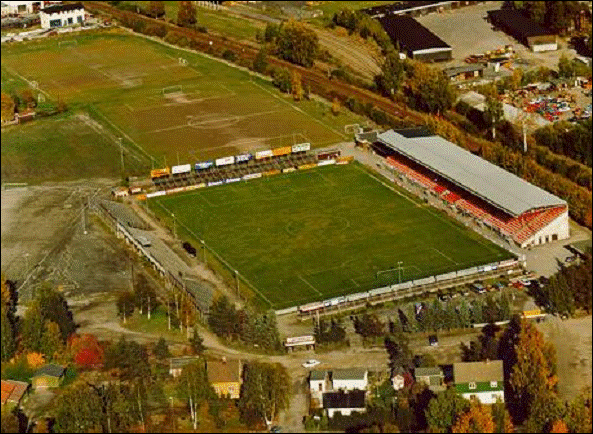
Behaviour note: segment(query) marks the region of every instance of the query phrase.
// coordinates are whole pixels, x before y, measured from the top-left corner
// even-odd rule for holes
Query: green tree
[[[155,356],[157,359],[162,361],[167,359],[167,358],[171,357],[168,346],[164,338],[162,336],[158,341],[154,348],[153,352]]]
[[[279,36],[280,32],[280,26],[274,23],[268,23],[266,26],[264,33],[264,41],[267,42],[275,42],[276,38]]]
[[[7,306],[3,305],[1,307],[0,327],[1,345],[1,361],[5,362],[11,359],[14,355],[16,351],[16,343],[15,328],[13,323],[10,319],[8,315],[8,310]]]
[[[43,335],[45,330],[43,317],[39,301],[35,299],[32,301],[24,315],[21,333],[22,343],[24,348],[31,352],[43,353]]]
[[[264,422],[269,423],[281,411],[288,408],[290,393],[290,383],[288,374],[283,366],[279,364],[267,364],[255,362],[244,365],[244,377],[241,391],[241,395],[238,405],[242,420],[250,425],[254,425]]]
[[[59,327],[63,342],[76,330],[76,325],[73,319],[72,313],[69,308],[67,301],[61,292],[60,292],[49,284],[45,284],[41,288],[37,296],[43,319],[55,322]]]
[[[375,81],[378,87],[384,95],[389,96],[395,94],[400,89],[404,76],[404,69],[403,62],[400,60],[398,52],[391,52],[387,54],[381,67],[381,73],[375,77]]]
[[[454,424],[458,416],[467,411],[470,405],[469,401],[457,394],[456,390],[453,387],[438,393],[435,397],[430,400],[428,407],[425,411],[426,419],[431,432],[439,432],[443,433],[448,431]]]
[[[290,19],[285,25],[281,27],[277,40],[277,47],[278,55],[282,58],[296,64],[307,67],[313,66],[314,60],[317,55],[319,47],[318,36],[314,31],[308,28],[302,23]]]
[[[543,432],[548,432],[553,423],[558,420],[561,420],[565,412],[565,406],[564,404],[555,393],[549,390],[544,390],[539,394],[533,396],[530,403],[529,414],[523,425],[527,432],[532,432],[536,433]]]
[[[138,378],[147,378],[150,374],[150,366],[148,360],[148,354],[145,346],[139,344],[134,341],[127,341],[123,334],[119,341],[111,344],[104,353],[104,364],[106,369],[115,369],[119,370],[122,379],[126,380],[130,380]]]
[[[127,319],[132,315],[135,309],[136,298],[134,294],[128,291],[120,293],[117,298],[116,303],[118,314],[118,316],[122,318],[124,323],[126,323]]]
[[[139,274],[135,280],[134,291],[135,303],[139,310],[140,314],[146,313],[149,320],[151,317],[151,313],[155,311],[159,304],[155,289],[148,281],[144,274]]]
[[[530,18],[532,19],[541,25],[545,25],[546,7],[546,1],[530,1],[525,3],[525,8]]]
[[[558,62],[558,72],[560,77],[567,78],[569,79],[574,77],[575,73],[575,66],[572,60],[568,59],[568,58],[564,53],[560,58]]]
[[[64,348],[64,344],[62,340],[60,331],[59,326],[55,322],[49,321],[45,321],[45,329],[43,333],[42,340],[42,353],[45,354],[47,360],[54,358],[56,354],[60,355]]]
[[[194,430],[197,429],[198,422],[198,410],[203,402],[209,399],[213,399],[214,391],[208,381],[206,369],[203,361],[199,361],[183,367],[182,372],[177,384],[177,391],[179,397],[187,401]]]
[[[496,129],[502,120],[504,115],[503,106],[502,101],[500,101],[497,94],[493,95],[486,95],[486,106],[484,114],[485,120],[487,125],[491,125],[492,131],[492,139],[495,140],[496,136]]]
[[[267,57],[267,53],[266,48],[262,47],[256,56],[253,63],[253,67],[254,71],[261,73],[265,73],[267,69],[268,65]]]
[[[10,121],[14,118],[16,106],[14,99],[9,95],[3,92],[1,94],[1,121]]]
[[[202,355],[206,349],[203,342],[204,342],[202,337],[199,334],[196,327],[193,328],[193,333],[190,339],[190,344],[192,352],[197,355]]]
[[[56,399],[52,407],[52,411],[55,419],[54,431],[59,433],[88,432],[97,432],[101,430],[101,410],[102,404],[100,398],[94,393],[93,393],[86,382],[80,381],[66,388]]]
[[[406,91],[410,104],[417,109],[431,113],[442,113],[452,107],[455,97],[455,92],[448,78],[442,71],[424,64],[421,62],[415,62],[412,66],[407,83]]]
[[[230,302],[226,296],[222,296],[214,301],[210,309],[208,317],[208,323],[210,328],[218,337],[231,338],[235,332],[235,326],[237,323],[237,312],[234,306]]]
[[[165,15],[165,8],[164,1],[149,1],[149,3],[147,9],[147,14],[150,16],[154,18],[159,18]]]
[[[193,2],[189,1],[180,1],[179,6],[177,18],[177,24],[182,27],[191,27],[195,25],[197,21],[196,12]]]
[[[583,433],[591,431],[592,421],[592,399],[591,388],[587,387],[568,404],[566,410],[566,414],[564,419],[570,431],[574,433]]]
[[[273,85],[279,88],[281,92],[288,93],[291,91],[291,79],[290,72],[285,68],[274,69],[272,76],[273,80],[272,81]]]

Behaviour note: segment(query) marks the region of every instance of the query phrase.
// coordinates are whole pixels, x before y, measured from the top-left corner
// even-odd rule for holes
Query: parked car
[[[436,335],[430,335],[428,338],[429,345],[432,346],[438,346],[438,339]]]
[[[498,282],[494,284],[494,286],[497,290],[501,291],[505,286],[503,283]]]
[[[278,433],[282,432],[282,428],[283,427],[275,425],[277,426],[271,426],[270,431],[272,433]]]
[[[320,364],[321,362],[317,360],[313,359],[309,359],[301,365],[305,368],[311,368]]]
[[[474,283],[473,285],[472,283],[472,288],[476,293],[481,294],[485,293],[486,291],[486,289],[482,284],[478,283]]]

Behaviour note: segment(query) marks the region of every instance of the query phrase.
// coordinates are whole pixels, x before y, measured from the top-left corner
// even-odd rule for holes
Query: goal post
[[[172,85],[174,86],[169,86],[162,89],[162,95],[174,94],[183,92],[183,86],[181,85]]]
[[[187,66],[188,63],[186,59],[181,57],[178,58],[179,65],[183,66]]]

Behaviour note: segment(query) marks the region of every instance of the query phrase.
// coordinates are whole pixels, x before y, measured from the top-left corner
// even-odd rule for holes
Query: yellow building
[[[208,379],[219,397],[228,397],[232,399],[237,399],[240,397],[241,377],[241,372],[242,364],[240,360],[228,360],[224,358],[220,360],[207,361],[207,369]]]

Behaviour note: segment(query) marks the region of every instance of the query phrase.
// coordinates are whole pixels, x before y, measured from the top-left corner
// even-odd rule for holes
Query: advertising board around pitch
[[[171,170],[173,174],[178,174],[187,173],[191,172],[191,164],[185,164],[183,165],[173,166]]]

